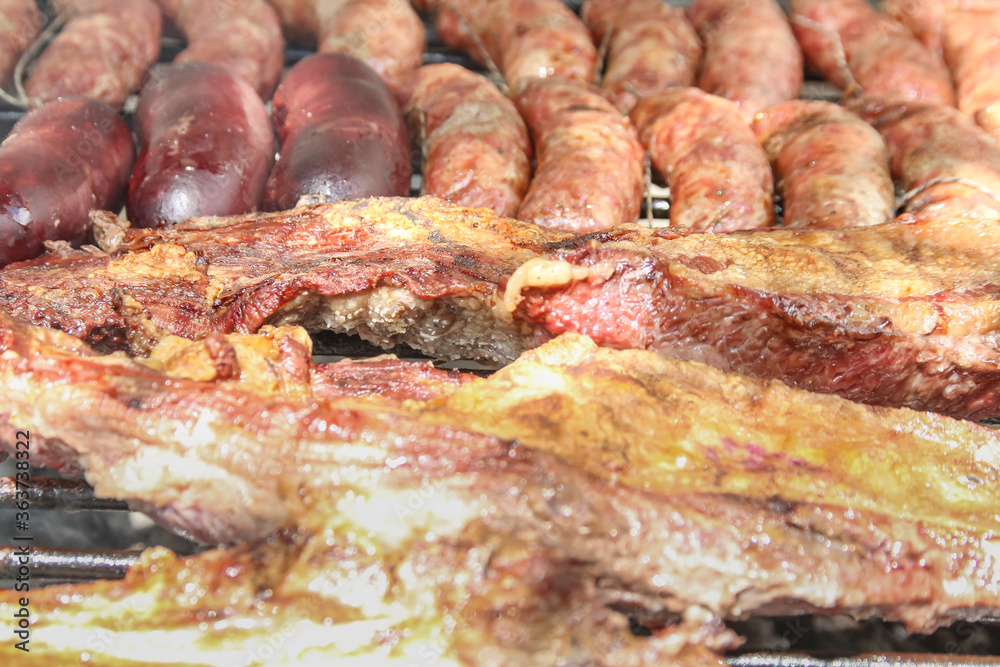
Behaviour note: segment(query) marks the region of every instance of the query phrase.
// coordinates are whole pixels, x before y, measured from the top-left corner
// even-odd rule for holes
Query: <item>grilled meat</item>
[[[126,349],[144,355],[165,332],[197,339],[212,333],[253,332],[265,324],[301,324],[308,329],[355,333],[384,347],[404,342],[435,357],[509,361],[524,350],[567,330],[584,333],[603,345],[652,349],[670,356],[704,361],[718,368],[778,379],[820,392],[837,393],[858,401],[941,411],[956,416],[983,418],[1000,415],[1000,360],[996,330],[999,230],[994,221],[929,221],[843,230],[773,230],[719,235],[647,230],[633,225],[577,237],[427,198],[362,200],[314,207],[273,215],[196,219],[168,230],[131,230],[116,252],[68,249],[0,270],[0,309],[36,323],[57,327],[106,349]]]
[[[976,619],[1000,607],[1000,569],[994,487],[1000,480],[1000,436],[977,425],[930,414],[863,406],[640,351],[614,351],[572,334],[548,343],[484,380],[436,372],[429,400],[373,395],[334,396],[311,381],[276,389],[260,360],[329,378],[324,367],[309,369],[307,337],[293,330],[270,330],[263,340],[233,338],[237,368],[213,380],[186,380],[176,364],[166,373],[116,355],[100,357],[74,337],[1,317],[0,323],[0,439],[11,448],[18,428],[77,463],[99,495],[122,498],[207,541],[258,540],[228,552],[212,552],[181,561],[155,553],[123,583],[60,590],[33,603],[45,609],[31,635],[54,651],[79,651],[87,636],[63,633],[67,624],[99,624],[104,613],[123,615],[127,630],[144,630],[153,622],[200,636],[206,651],[253,641],[243,630],[271,617],[276,626],[337,651],[336,636],[309,630],[352,622],[358,651],[400,654],[429,637],[459,664],[494,664],[460,652],[470,636],[502,657],[537,649],[566,660],[572,646],[600,664],[637,664],[613,653],[597,658],[579,632],[628,655],[677,651],[685,642],[719,650],[734,642],[718,621],[747,614],[814,610],[903,620],[912,631],[926,631],[961,618]],[[642,611],[664,627],[655,643],[637,644],[603,610],[603,605]],[[174,341],[164,361],[209,346]],[[389,372],[401,387],[419,385],[422,372]],[[153,592],[163,608],[128,607]],[[14,593],[0,594],[0,614],[16,601]],[[108,653],[128,651],[125,632]]]

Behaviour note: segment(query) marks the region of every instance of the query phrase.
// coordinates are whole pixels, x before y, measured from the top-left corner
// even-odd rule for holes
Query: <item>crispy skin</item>
[[[807,64],[821,73],[828,81],[840,87],[846,87],[850,75],[870,96],[907,101],[925,101],[951,105],[956,101],[948,70],[940,56],[926,49],[905,26],[875,11],[866,0],[791,0],[792,28],[805,56]]]
[[[580,19],[560,0],[428,0],[417,5],[437,12],[436,27],[445,44],[466,51],[484,63],[487,55],[500,71],[512,94],[517,94],[534,78],[556,76],[580,83],[594,82],[597,51],[590,38],[590,33]]]
[[[951,12],[947,17],[943,40],[943,47],[945,59],[952,71],[957,88],[958,108],[975,119],[978,124],[996,140],[1000,140],[1000,3],[988,10]]]
[[[803,57],[783,11],[774,0],[697,0],[688,7],[688,16],[706,43],[697,86],[708,92],[732,100],[738,107],[748,124],[759,111],[798,97],[803,81]]]
[[[29,97],[40,103],[78,95],[99,99],[117,110],[122,107],[130,93],[138,89],[147,71],[159,57],[162,22],[161,8],[152,0],[62,0],[54,4],[61,10],[71,9],[75,14],[43,52],[24,85]]]
[[[628,114],[641,97],[646,97],[665,92],[671,87],[695,85],[702,53],[701,41],[682,8],[670,6],[659,0],[586,0],[581,9],[581,17],[590,29],[596,44],[606,44],[605,70],[601,82],[602,87],[623,114]]]
[[[315,44],[319,53],[340,53],[357,58],[373,69],[394,92],[399,91],[421,64],[425,41],[425,31],[423,23],[407,0],[270,0],[280,17],[283,28],[290,39]]]
[[[537,78],[523,87],[515,102],[531,131],[537,157],[535,173],[530,186],[517,212],[516,218],[550,229],[583,232],[605,229],[638,220],[644,188],[645,155],[632,124],[596,88],[584,86],[558,77]]]
[[[580,336],[566,336],[529,353],[488,379],[473,379],[429,401],[260,397],[249,385],[172,379],[126,359],[95,356],[74,338],[2,318],[0,384],[19,391],[3,391],[4,444],[13,446],[12,430],[31,423],[32,441],[53,441],[77,455],[97,493],[155,507],[166,520],[202,530],[208,538],[263,539],[278,525],[277,571],[242,572],[240,554],[261,554],[262,545],[191,559],[194,596],[165,606],[181,626],[213,617],[190,617],[192,609],[216,610],[228,600],[251,605],[263,589],[282,590],[260,610],[278,615],[300,612],[292,592],[323,591],[327,580],[339,602],[354,606],[355,621],[384,617],[378,597],[400,595],[391,583],[366,590],[338,587],[339,564],[387,582],[384,573],[394,571],[402,588],[423,587],[433,600],[418,608],[413,598],[398,599],[404,617],[420,616],[435,632],[450,632],[440,618],[455,598],[475,607],[500,603],[543,610],[555,589],[552,572],[564,571],[567,588],[591,615],[599,602],[641,609],[660,618],[674,637],[720,649],[733,640],[716,625],[722,617],[811,610],[902,619],[911,631],[927,631],[960,618],[976,619],[1000,607],[1000,583],[994,486],[1000,479],[1000,437],[989,429],[935,415],[862,406],[639,351],[609,351]],[[539,573],[502,596],[479,567],[484,548],[497,569]],[[124,594],[153,573],[141,567],[131,581],[92,588]],[[506,633],[486,624],[487,646],[503,642]],[[237,566],[226,578],[200,579],[229,565]],[[453,569],[471,576],[438,578],[433,573]],[[479,622],[451,626],[483,630]],[[63,409],[70,397],[80,409]],[[376,605],[359,604],[375,594]]]
[[[759,114],[753,125],[755,134],[767,153],[780,187],[783,205],[783,224],[787,227],[836,228],[873,225],[892,221],[895,208],[895,192],[889,168],[887,150],[878,132],[856,115],[835,104],[816,101],[790,101]]]
[[[423,130],[425,143],[422,149],[424,154],[423,181],[425,192],[465,206],[490,208],[498,215],[511,217],[515,214],[528,188],[531,174],[532,149],[526,125],[511,101],[489,80],[459,65],[443,63],[423,66],[416,75],[404,106],[412,137],[419,139]]]
[[[734,103],[694,88],[676,88],[671,91],[642,100],[632,113],[631,117],[654,166],[666,179],[671,191],[670,223],[672,227],[720,232],[771,226],[774,222],[774,179],[767,157]]]
[[[213,63],[225,67],[245,80],[266,100],[271,96],[280,78],[284,64],[284,42],[278,17],[273,7],[263,0],[157,0],[167,18],[180,27],[188,42],[187,48],[176,57],[174,62],[197,61]]]
[[[1000,219],[1000,146],[970,118],[956,109],[937,104],[895,102],[865,97],[848,99],[848,104],[881,133],[888,150],[892,175],[908,193],[904,212],[920,220],[955,221]]]
[[[387,347],[404,341],[434,356],[508,361],[546,337],[567,330],[583,332],[605,345],[654,349],[669,355],[702,360],[721,368],[784,381],[866,402],[936,410],[957,416],[982,418],[1000,415],[1000,357],[997,340],[1000,233],[994,220],[935,220],[843,230],[774,230],[720,235],[647,230],[634,225],[578,238],[449,204],[433,198],[363,200],[232,219],[197,219],[169,230],[128,232],[120,249],[109,254],[93,249],[59,252],[0,271],[0,309],[81,336],[105,349],[128,349],[143,356],[164,331],[197,339],[214,332],[253,332],[264,324],[301,323],[309,329],[359,333],[368,340]]]

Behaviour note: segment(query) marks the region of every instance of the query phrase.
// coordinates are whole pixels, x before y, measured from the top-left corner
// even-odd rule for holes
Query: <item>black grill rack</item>
[[[972,655],[960,643],[941,641],[945,654],[922,646],[915,652],[871,652],[845,641],[828,641],[823,648],[811,648],[803,642],[790,649],[773,642],[751,640],[742,651],[730,655],[725,659],[731,667],[951,667],[984,667],[1000,663],[1000,618],[982,619],[973,625],[989,637],[989,646],[975,650],[994,654]],[[164,542],[146,534],[135,533],[132,538],[141,542],[124,549],[109,549],[98,541],[86,548],[33,547],[31,560],[32,580],[41,584],[77,583],[124,578],[129,567],[136,562],[145,547]],[[120,517],[130,509],[123,501],[96,498],[91,488],[81,480],[37,475],[31,480],[30,507],[55,516],[83,513]],[[423,355],[405,346],[384,350],[354,338],[331,334],[321,334],[313,338],[318,361],[342,357],[365,357],[388,353],[411,359],[428,359]],[[482,67],[464,54],[453,51],[441,42],[431,22],[426,21],[428,40],[424,58],[424,64],[450,62],[483,73]],[[653,182],[643,206],[642,216],[654,226],[662,225],[669,214],[669,190]],[[18,570],[13,547],[0,545],[0,588],[11,586]],[[805,99],[839,101],[840,91],[825,82],[808,80],[801,95]],[[743,635],[772,623],[780,636],[782,627],[799,627],[798,620],[752,619],[733,624]],[[0,514],[15,509],[15,483],[11,477],[0,477]],[[5,136],[24,112],[0,103],[0,136]],[[161,62],[169,62],[184,47],[181,39],[166,35],[161,46]],[[170,535],[169,546],[179,553],[196,553],[201,547]],[[312,50],[291,44],[286,53],[286,62],[289,66],[309,54]],[[421,191],[420,165],[416,164],[411,194],[416,195]],[[136,100],[134,96],[125,105],[125,119],[130,123]],[[482,374],[489,371],[476,365],[457,362],[456,366]],[[887,625],[874,620],[867,631],[878,633]],[[51,15],[51,3],[47,0],[38,0],[43,10]],[[667,0],[671,5],[689,5],[689,0]],[[578,9],[582,0],[565,0],[573,9]],[[787,0],[778,1],[787,8]],[[838,645],[831,652],[830,643]]]

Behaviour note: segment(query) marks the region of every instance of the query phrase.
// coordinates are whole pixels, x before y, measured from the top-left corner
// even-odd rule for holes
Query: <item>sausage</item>
[[[809,65],[838,87],[845,88],[850,76],[868,94],[877,97],[932,101],[950,105],[954,103],[954,94],[949,73],[942,59],[928,50],[901,24],[874,10],[866,0],[790,0],[793,29]]]
[[[41,31],[44,21],[36,0],[0,0],[0,84],[6,81],[14,69],[20,57],[35,40]]]
[[[167,17],[181,29],[188,43],[187,48],[176,57],[175,62],[197,61],[218,64],[228,69],[249,83],[263,99],[269,99],[281,76],[284,65],[284,41],[279,20],[274,8],[263,0],[157,0]]]
[[[159,7],[151,0],[62,0],[56,3],[60,10],[73,12],[69,21],[47,47],[33,68],[25,84],[26,93],[36,104],[76,95],[83,95],[98,99],[117,109],[121,108],[129,95],[140,86],[146,73],[159,57],[162,17]]]
[[[534,78],[527,83],[515,102],[531,131],[537,156],[536,172],[516,217],[548,228],[580,232],[601,230],[638,219],[644,187],[645,161],[644,152],[628,119],[597,91],[557,77]]]
[[[78,245],[87,239],[90,229],[88,214],[93,209],[120,210],[135,156],[135,148],[131,132],[121,117],[109,106],[94,99],[79,97],[51,102],[30,110],[16,125],[0,146],[0,266],[34,257],[41,253],[45,241],[63,240]]]
[[[598,54],[585,25],[561,0],[428,0],[422,5],[437,10],[436,28],[443,41],[450,46],[466,51],[479,60],[483,60],[476,38],[481,41],[488,55],[499,69],[512,94],[516,96],[533,78],[553,76],[582,83],[593,83]]]
[[[270,211],[293,208],[303,195],[322,195],[327,201],[372,196],[405,196],[409,194],[411,169],[409,141],[403,117],[390,91],[378,75],[362,61],[342,54],[313,54],[300,61],[287,74],[276,91],[273,106],[273,116],[280,143],[280,157],[268,180],[264,200],[264,209]]]
[[[894,215],[895,193],[889,169],[887,151],[879,133],[860,118],[837,104],[815,101],[790,101],[758,114],[752,128],[768,156],[779,184],[783,202],[783,222],[785,227],[838,228],[873,225],[891,221]]]
[[[908,193],[904,209],[908,219],[958,221],[965,219],[984,220],[1000,219],[1000,146],[970,118],[955,108],[933,103],[886,100],[863,96],[856,96],[844,102],[880,132],[888,149],[891,173]]]
[[[592,32],[595,43],[602,44],[607,40],[606,65],[602,80],[602,87],[621,112],[627,114],[635,105],[639,97],[648,97],[665,91],[674,86],[695,86],[702,52],[701,41],[682,9],[668,5],[660,0],[587,0],[582,7],[581,16]]]
[[[1000,3],[993,11],[959,11],[949,14],[944,34],[943,45],[944,55],[953,75],[957,89],[958,108],[975,119],[978,124],[996,140],[1000,141]]]
[[[784,13],[774,0],[697,0],[687,9],[690,20],[703,38],[705,49],[697,86],[706,92],[729,99],[736,104],[746,122],[751,122],[757,112],[799,96],[803,81],[803,57]]]
[[[271,0],[290,39],[306,40],[317,45],[317,51],[321,53],[340,53],[358,58],[375,70],[392,91],[397,92],[421,65],[425,41],[425,29],[422,21],[407,0]]]
[[[423,172],[424,188],[426,192],[466,206],[491,208],[497,215],[511,217],[515,215],[530,182],[532,149],[526,126],[513,104],[486,78],[458,65],[444,63],[423,66],[418,72],[405,108],[412,136],[418,136],[419,118],[423,115],[426,138],[426,157]]]
[[[140,143],[140,152],[129,186],[127,214],[134,227],[158,227],[176,223],[194,216],[239,214],[257,210],[274,157],[273,134],[266,107],[249,84],[222,66],[200,62],[182,62],[156,69],[141,91],[135,115],[136,130]]]
[[[942,42],[942,32],[946,16],[950,11],[960,9],[1000,9],[1000,0],[882,0],[880,8],[883,13],[906,26],[925,47],[938,57],[943,57]]]
[[[774,223],[773,176],[766,155],[733,102],[694,88],[676,88],[668,92],[642,100],[631,113],[643,146],[648,150],[653,166],[666,178],[671,194],[670,225],[675,227],[721,232],[770,226]]]

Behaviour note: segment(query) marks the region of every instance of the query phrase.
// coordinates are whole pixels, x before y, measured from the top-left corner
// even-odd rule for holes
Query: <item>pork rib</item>
[[[720,618],[810,610],[899,619],[912,631],[927,631],[960,618],[977,619],[1000,607],[1000,568],[995,540],[999,529],[994,490],[1000,478],[1000,436],[979,426],[937,415],[863,406],[640,351],[610,351],[581,336],[564,336],[528,353],[487,379],[438,382],[430,400],[308,394],[312,380],[287,392],[262,391],[253,362],[214,380],[188,380],[118,356],[101,357],[66,334],[21,323],[0,317],[0,441],[12,449],[15,429],[31,428],[31,443],[58,444],[65,458],[75,457],[98,494],[136,502],[171,523],[216,541],[261,540],[228,553],[213,552],[154,572],[149,561],[123,583],[77,588],[98,598],[73,598],[33,624],[32,639],[72,650],[72,634],[59,634],[70,623],[100,622],[93,611],[154,589],[164,608],[125,617],[134,629],[167,616],[212,643],[240,640],[241,616],[276,618],[280,628],[346,618],[380,629],[357,637],[364,651],[394,650],[380,641],[405,627],[421,628],[451,653],[471,631],[493,650],[523,650],[539,637],[490,624],[504,604],[519,610],[518,622],[558,623],[544,611],[601,627],[600,605],[639,609],[665,627],[658,650],[678,650],[685,641],[718,650],[733,641],[718,625]],[[302,333],[272,329],[261,343],[236,342],[288,368],[297,357],[308,370],[309,351]],[[10,613],[17,594],[0,592],[0,613]],[[563,650],[573,621],[551,638]],[[0,651],[13,651],[13,642],[1,633]],[[222,623],[210,631],[196,629],[201,621]],[[523,574],[523,588],[505,578]],[[363,575],[345,580],[345,567]]]
[[[166,332],[197,339],[212,333],[252,332],[265,324],[292,324],[356,334],[384,347],[404,342],[433,356],[510,361],[522,351],[564,331],[583,332],[601,344],[621,348],[644,348],[759,377],[772,377],[822,393],[836,393],[862,402],[928,409],[968,418],[1000,417],[1000,345],[997,341],[1000,229],[990,220],[928,221],[842,230],[774,230],[717,235],[650,230],[631,225],[578,237],[448,204],[434,198],[361,200],[296,210],[280,214],[194,220],[173,229],[130,231],[117,251],[64,250],[0,270],[0,309],[32,322],[60,328],[104,349],[126,349],[142,355]]]

